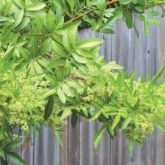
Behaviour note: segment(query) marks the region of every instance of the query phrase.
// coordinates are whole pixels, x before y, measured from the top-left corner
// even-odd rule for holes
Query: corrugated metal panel
[[[110,139],[108,135],[105,135],[99,148],[96,152],[93,148],[93,140],[95,133],[99,127],[99,123],[90,123],[84,119],[80,119],[80,120],[76,128],[73,130],[68,120],[68,125],[64,128],[65,132],[62,138],[64,142],[63,147],[60,147],[54,140],[49,129],[43,127],[39,132],[38,136],[34,140],[33,145],[28,149],[22,151],[22,155],[25,159],[28,165],[165,165],[165,134],[160,133],[157,131],[149,138],[145,141],[144,147],[135,147],[131,153],[128,152],[127,146],[127,142],[124,137],[120,135],[114,139]],[[137,73],[137,77],[142,75],[145,76],[148,74],[153,76],[160,67],[160,50],[161,52],[160,44],[160,33],[159,28],[152,27],[152,36],[149,38],[145,37],[143,30],[143,25],[140,23],[138,23],[138,27],[140,34],[140,38],[137,37],[133,30],[128,30],[125,25],[121,22],[117,22],[115,28],[116,35],[104,35],[93,32],[89,30],[82,30],[80,33],[80,38],[97,37],[103,38],[105,41],[101,48],[101,54],[105,56],[108,61],[112,60],[116,60],[120,64],[125,67],[125,70],[129,72],[134,71]],[[161,39],[163,35],[165,39],[165,34],[163,34],[161,34]]]

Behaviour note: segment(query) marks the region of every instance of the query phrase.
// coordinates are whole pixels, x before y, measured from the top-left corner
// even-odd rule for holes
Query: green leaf
[[[146,19],[147,23],[157,26],[160,26],[160,21],[153,19],[147,19],[147,21]]]
[[[117,126],[120,121],[121,117],[120,115],[117,115],[114,120],[112,124],[112,129],[114,130]]]
[[[132,0],[120,0],[120,4],[125,5],[129,5],[127,4],[131,3]]]
[[[54,20],[54,12],[53,14],[52,10],[49,10],[46,16],[46,23],[47,27],[50,31],[53,30]]]
[[[0,22],[4,22],[9,20],[7,17],[1,16],[0,17]]]
[[[71,15],[70,12],[70,8],[68,7],[70,7],[66,0],[61,0],[62,4],[62,9],[64,12],[65,13],[69,16]]]
[[[106,129],[106,126],[102,126],[98,132],[97,132],[95,136],[94,143],[95,149],[97,149],[99,144],[100,144],[101,140],[101,138],[102,138],[104,133]]]
[[[147,15],[152,16],[157,16],[161,14],[157,11],[151,10],[149,11],[147,11]]]
[[[72,48],[76,48],[78,43],[78,27],[76,26],[74,27],[72,28],[74,29],[69,30],[69,33],[68,33],[71,43]]]
[[[54,97],[52,96],[50,96],[48,100],[47,104],[45,108],[44,120],[47,120],[51,115],[53,110],[54,104]]]
[[[72,38],[71,37],[73,36],[69,35],[70,31],[69,30],[65,30],[64,32],[63,30],[63,44],[64,46],[68,53],[69,51],[69,53],[72,52],[73,49],[72,44]]]
[[[75,128],[76,125],[78,121],[78,116],[76,112],[73,112],[71,119],[71,123],[73,128]]]
[[[129,116],[128,118],[126,118],[122,124],[121,129],[121,131],[125,129],[131,121],[132,120]]]
[[[1,159],[5,159],[5,155],[4,150],[1,150],[0,148],[0,159],[3,158]]]
[[[95,47],[99,45],[104,41],[100,39],[96,39],[92,38],[90,39],[86,39],[80,42],[78,47],[81,48],[88,48]]]
[[[15,149],[21,145],[22,143],[23,142],[16,140],[14,140],[12,141],[4,147],[6,148],[4,149],[10,150]]]
[[[131,152],[133,148],[133,144],[131,140],[129,140],[128,143],[128,151]]]
[[[62,91],[61,87],[58,87],[57,89],[57,93],[59,98],[64,105],[66,101],[66,97],[63,91]]]
[[[66,118],[72,114],[72,111],[73,107],[66,107],[63,111],[61,118],[61,119],[65,119]]]
[[[146,36],[150,36],[151,34],[151,32],[148,24],[147,21],[144,21],[144,29]]]
[[[83,57],[88,58],[93,58],[95,54],[94,54],[90,51],[82,48],[78,48],[77,50],[76,48],[76,54],[77,54]]]
[[[112,29],[108,28],[105,28],[100,30],[101,33],[110,34],[114,34],[115,33]]]
[[[39,3],[34,3],[26,7],[28,8],[25,8],[29,11],[37,11],[42,9],[45,8],[46,4],[41,2],[37,2]]]
[[[56,88],[52,88],[54,89],[51,89],[42,96],[43,100],[44,99],[56,93]]]
[[[108,125],[107,130],[110,136],[114,137],[115,132],[114,134],[114,128],[113,130],[111,125]]]
[[[144,15],[140,15],[139,18],[140,21],[145,21],[146,19]]]
[[[6,157],[7,155],[7,158],[17,165],[25,165],[25,163],[23,159],[17,154],[13,152],[7,152]]]
[[[72,97],[73,97],[73,94],[70,87],[68,85],[64,84],[61,85],[62,90],[67,96]]]
[[[74,10],[75,2],[74,0],[71,0],[67,1],[71,9],[72,12]]]
[[[104,109],[100,109],[96,111],[95,111],[91,118],[90,117],[90,121],[93,121],[97,119],[101,114]]]
[[[126,21],[126,23],[128,28],[132,28],[134,24],[133,23],[133,16],[131,11],[130,10],[126,10],[124,14]]]
[[[159,78],[162,78],[160,77],[164,74],[165,70],[165,66],[163,67],[162,68],[153,78],[151,82],[151,83],[155,83]]]
[[[15,22],[14,27],[16,27],[20,24],[23,19],[24,14],[24,10],[22,8],[19,12],[18,17],[17,17]]]
[[[139,33],[135,23],[134,23],[133,27],[136,34],[139,39]]]
[[[101,70],[106,73],[107,72],[111,72],[113,70],[119,70],[123,69],[123,67],[117,64],[116,65],[116,61],[112,61],[102,66]]]
[[[30,18],[29,17],[25,17],[21,22],[19,25],[18,27],[17,25],[17,30],[20,31],[27,27],[27,26],[30,22]]]
[[[136,12],[140,13],[138,14],[143,14],[144,12],[144,7],[140,6],[135,6],[135,8],[134,8]]]
[[[149,25],[148,19],[143,15],[140,15],[139,18],[139,20],[143,21],[144,25],[144,29],[146,36],[150,36],[151,34],[150,30]]]
[[[60,42],[55,41],[53,47],[54,45],[55,54],[62,56],[66,56],[68,54],[66,50]]]
[[[23,0],[14,0],[14,3],[20,8],[24,8],[25,6],[25,1]]]
[[[84,90],[84,88],[77,82],[79,81],[74,80],[72,81],[67,81],[67,85],[71,87],[72,88],[74,88],[77,92],[78,94],[82,94]]]
[[[85,60],[87,59],[74,53],[72,53],[73,58],[79,63],[83,63],[81,64],[88,62]]]

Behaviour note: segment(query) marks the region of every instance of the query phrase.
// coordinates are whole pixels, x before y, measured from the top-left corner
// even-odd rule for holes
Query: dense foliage
[[[128,28],[133,28],[138,33],[134,20],[133,13],[138,13],[140,21],[144,21],[144,29],[147,35],[150,35],[149,24],[159,25],[159,22],[152,17],[157,16],[161,13],[148,9],[157,5],[164,11],[162,5],[164,1],[158,0],[71,0],[1,0],[0,11],[0,85],[0,146],[0,159],[3,164],[7,164],[9,159],[18,165],[24,164],[24,162],[13,150],[20,145],[19,138],[22,137],[22,130],[28,136],[32,127],[36,133],[43,124],[51,129],[57,138],[62,128],[66,122],[67,117],[72,116],[72,124],[74,127],[79,117],[84,117],[92,121],[97,120],[101,122],[101,127],[97,133],[95,139],[96,148],[106,130],[113,138],[120,130],[127,138],[131,147],[132,143],[142,144],[146,137],[156,128],[164,129],[165,105],[165,85],[162,81],[157,82],[158,78],[163,74],[165,67],[152,79],[148,78],[146,79],[140,78],[134,82],[135,73],[129,75],[121,70],[123,68],[114,62],[106,63],[103,58],[99,56],[99,47],[103,40],[99,39],[91,38],[79,41],[78,36],[78,29],[91,26],[92,30],[104,33],[114,33],[113,29],[113,25],[116,20],[121,19],[126,22]]]

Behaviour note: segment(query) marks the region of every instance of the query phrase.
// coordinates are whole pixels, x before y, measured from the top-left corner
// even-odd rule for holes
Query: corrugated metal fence
[[[42,128],[40,131],[38,136],[34,139],[34,143],[27,149],[19,151],[25,159],[28,165],[165,165],[165,134],[161,133],[157,131],[151,136],[147,139],[143,147],[135,147],[132,152],[129,153],[127,149],[127,143],[124,137],[120,135],[113,140],[107,135],[103,138],[101,145],[96,152],[93,148],[93,144],[92,144],[95,133],[99,127],[98,123],[90,123],[82,118],[79,123],[75,129],[72,128],[69,122],[65,128],[65,132],[62,138],[64,142],[63,147],[61,147],[55,142],[51,133],[47,128]],[[160,38],[164,41],[165,33],[161,33],[160,37],[160,28],[152,27],[152,36],[149,38],[145,37],[143,30],[143,25],[138,22],[138,27],[140,34],[140,38],[137,37],[133,30],[128,30],[125,25],[121,22],[117,22],[115,28],[116,35],[106,35],[104,36],[100,34],[92,32],[89,30],[82,30],[80,33],[80,38],[99,37],[104,38],[105,41],[101,49],[101,54],[104,55],[107,60],[116,60],[120,64],[125,67],[126,71],[130,72],[132,70],[136,72],[137,76],[154,75],[160,67],[160,53],[163,57],[164,54],[160,51],[164,49],[165,45],[160,44]],[[165,25],[161,32],[165,29]]]

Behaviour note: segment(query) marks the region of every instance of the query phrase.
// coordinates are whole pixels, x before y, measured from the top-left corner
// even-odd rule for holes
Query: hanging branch
[[[80,14],[74,17],[66,22],[64,23],[66,24],[76,21],[82,18],[82,17],[87,15],[99,9],[97,8],[99,7],[96,7],[88,11],[83,14]],[[108,6],[114,4],[118,2],[118,0],[111,0],[113,1],[109,1],[106,5],[107,8]]]

